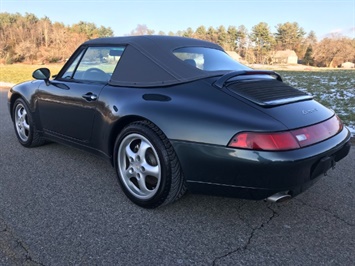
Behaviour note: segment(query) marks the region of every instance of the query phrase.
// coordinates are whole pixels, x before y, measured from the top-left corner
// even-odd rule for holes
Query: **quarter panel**
[[[209,82],[197,81],[186,84],[162,88],[156,88],[146,89],[106,86],[102,91],[98,105],[100,115],[95,122],[95,132],[97,140],[103,144],[109,142],[111,133],[116,123],[119,123],[122,118],[129,116],[141,117],[152,122],[160,128],[169,139],[180,140],[192,142],[208,143],[218,145],[226,145],[236,132],[247,130],[261,131],[265,130],[278,131],[287,129],[284,125],[261,111],[233,98],[211,86]],[[104,150],[109,152],[110,147],[105,146]]]

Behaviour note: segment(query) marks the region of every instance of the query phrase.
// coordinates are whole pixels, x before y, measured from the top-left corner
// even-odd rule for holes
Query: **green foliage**
[[[314,61],[312,56],[313,54],[313,49],[311,45],[309,45],[304,56],[303,60],[303,64],[305,64],[309,66],[309,65],[313,65]]]
[[[206,36],[206,40],[217,43],[217,40],[218,38],[216,30],[211,26],[210,26],[207,31]]]
[[[249,62],[254,62],[254,60],[250,61],[247,59],[248,41],[249,43],[248,34],[249,36],[247,28],[243,25],[240,25],[237,29],[237,34],[235,42],[236,42],[236,48],[237,52]]]
[[[186,31],[184,31],[183,36],[186,37],[193,37],[194,33],[191,27],[188,27]]]
[[[228,44],[228,34],[224,26],[222,25],[218,27],[217,32],[217,43],[222,46],[226,44],[227,42]]]
[[[291,22],[287,22],[283,24],[278,24],[276,27],[277,32],[275,34],[275,39],[280,49],[284,50],[288,49],[293,50],[297,50],[297,49],[305,35],[306,34],[302,27],[299,26],[297,22],[289,23]]]
[[[307,36],[305,42],[306,40],[306,44],[310,45],[314,46],[313,45],[317,44],[317,38],[316,34],[312,29]]]
[[[196,30],[194,36],[196,37],[194,38],[204,39],[206,36],[207,32],[205,26],[199,26]],[[192,32],[192,29],[191,30]]]
[[[252,27],[250,34],[244,24],[237,27],[230,25],[227,30],[223,25],[216,28],[211,26],[207,28],[201,24],[195,31],[190,27],[183,31],[178,31],[175,35],[180,36],[191,37],[209,41],[220,44],[226,51],[235,51],[248,63],[273,64],[275,61],[275,55],[278,50],[290,49],[296,52],[298,59],[311,66],[317,66],[338,67],[345,61],[355,62],[355,39],[351,39],[347,37],[331,36],[318,42],[314,31],[310,31],[307,36],[304,30],[295,22],[288,22],[276,25],[277,33],[272,33],[267,23],[262,22]],[[326,43],[327,38],[331,40]]]
[[[102,26],[98,28],[94,23],[90,23],[81,21],[80,22],[71,26],[70,30],[73,32],[84,35],[87,39],[91,39],[99,37],[106,37],[113,36],[113,32],[111,28],[106,28]]]
[[[256,63],[261,63],[263,64],[268,62],[268,53],[271,49],[275,41],[269,27],[267,23],[263,22],[261,22],[253,27],[250,35],[250,39],[254,46],[254,48],[256,56]]]
[[[236,27],[234,26],[229,26],[227,30],[227,37],[225,43],[225,49],[231,51],[235,51],[237,47],[236,44],[238,35],[238,31]]]

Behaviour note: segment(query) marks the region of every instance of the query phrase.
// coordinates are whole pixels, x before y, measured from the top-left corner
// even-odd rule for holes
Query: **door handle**
[[[81,96],[88,101],[93,101],[97,100],[97,95],[94,94],[90,92],[88,93],[87,93]]]

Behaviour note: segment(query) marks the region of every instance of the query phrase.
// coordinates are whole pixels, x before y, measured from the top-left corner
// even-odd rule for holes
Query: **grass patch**
[[[276,71],[281,74],[285,82],[292,86],[308,93],[314,96],[314,99],[327,107],[333,109],[339,116],[343,120],[345,124],[355,130],[355,70],[323,70],[321,71]]]
[[[12,83],[16,84],[22,82],[30,80],[33,80],[32,75],[33,71],[37,69],[42,67],[46,67],[50,69],[51,70],[51,74],[53,75],[57,74],[62,67],[64,65],[55,64],[51,65],[32,65],[18,64],[14,64],[12,65],[0,65],[0,81],[3,82]]]

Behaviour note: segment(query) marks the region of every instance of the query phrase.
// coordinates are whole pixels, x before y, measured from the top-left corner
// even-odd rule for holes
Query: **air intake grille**
[[[312,99],[312,96],[309,95],[282,82],[275,80],[260,80],[256,81],[249,81],[234,83],[227,86],[228,89],[233,92],[257,104],[265,106],[272,106],[284,104],[303,100]]]

